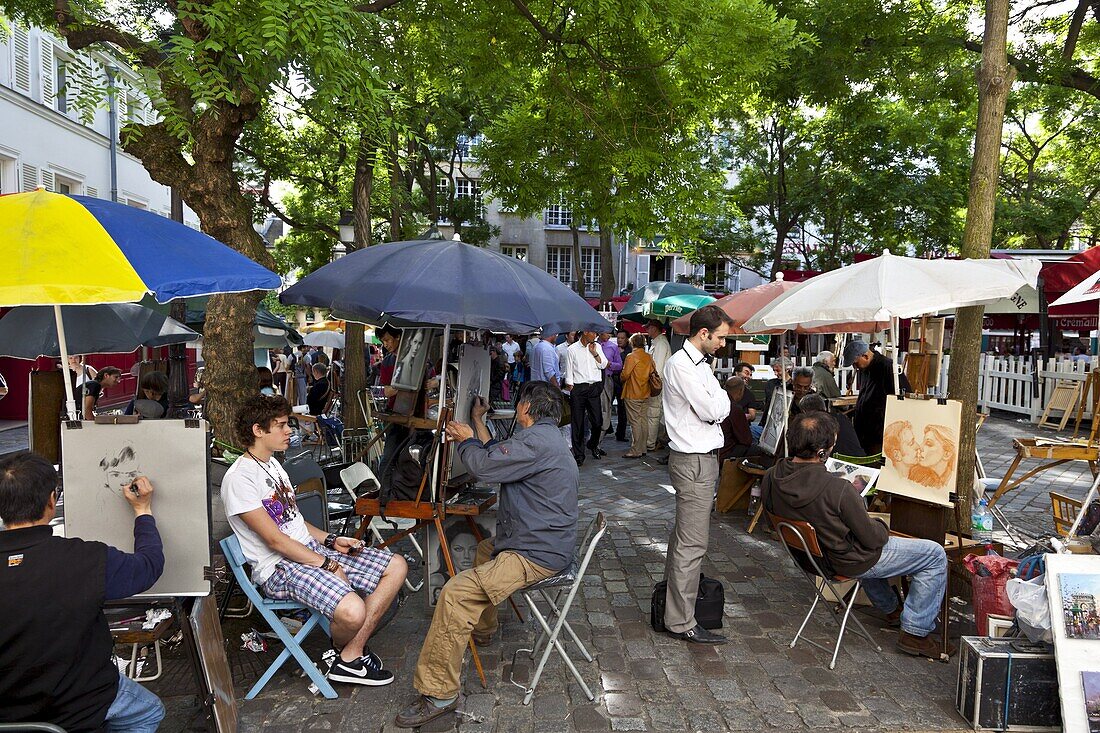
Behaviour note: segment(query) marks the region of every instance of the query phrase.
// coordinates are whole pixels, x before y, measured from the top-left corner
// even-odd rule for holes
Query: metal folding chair
[[[333,699],[339,697],[330,683],[302,648],[301,644],[316,627],[320,626],[325,633],[329,633],[328,622],[320,612],[296,601],[268,599],[262,595],[244,569],[246,561],[238,540],[234,534],[222,539],[220,543],[228,564],[241,589],[283,644],[284,648],[269,667],[246,695],[244,699],[253,699],[266,685],[287,660],[292,657],[296,660],[308,678],[326,698]],[[275,613],[281,610],[307,610],[311,616],[296,634],[292,634]]]
[[[867,631],[858,618],[852,614],[855,599],[861,587],[861,580],[824,572],[818,561],[824,558],[818,540],[815,529],[807,522],[788,519],[768,513],[768,520],[779,535],[788,553],[795,564],[814,588],[816,596],[799,629],[789,646],[794,648],[819,603],[823,602],[830,611],[829,617],[839,625],[839,633],[832,649],[804,636],[804,641],[823,651],[832,653],[829,669],[835,668],[837,658],[849,619],[857,625],[856,632],[869,641],[876,651],[881,652],[882,648]],[[854,586],[846,593],[842,592],[838,584],[854,580]],[[834,603],[844,610],[842,621],[837,620],[838,609],[834,607]],[[826,598],[824,591],[826,587],[835,599]]]
[[[531,613],[541,628],[541,632],[532,649],[518,649],[513,656],[510,681],[525,691],[523,705],[530,704],[552,650],[556,650],[590,701],[594,700],[594,695],[569,656],[559,638],[560,632],[564,629],[587,662],[594,661],[592,656],[567,621],[567,615],[580,588],[586,571],[597,546],[608,528],[602,511],[590,524],[577,550],[585,553],[580,557],[575,556],[568,567],[559,573],[524,588],[520,592]],[[539,661],[529,684],[525,686],[515,680],[514,673],[516,659],[521,652],[528,652],[532,660],[539,654]],[[536,601],[536,593],[547,605],[545,615]],[[565,596],[564,603],[559,603],[564,592]]]

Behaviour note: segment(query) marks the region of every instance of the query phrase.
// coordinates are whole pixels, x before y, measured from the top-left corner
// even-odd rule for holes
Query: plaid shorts
[[[262,589],[266,597],[277,600],[294,600],[317,610],[331,620],[340,601],[348,594],[356,591],[368,595],[375,590],[393,555],[389,551],[366,547],[354,555],[347,555],[324,547],[312,539],[307,547],[322,556],[333,558],[338,562],[350,581],[351,586],[334,574],[320,568],[285,560],[280,561]]]

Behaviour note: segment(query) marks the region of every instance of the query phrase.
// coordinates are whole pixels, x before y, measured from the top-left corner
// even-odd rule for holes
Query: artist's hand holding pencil
[[[127,486],[123,487],[121,491],[123,496],[126,500],[133,507],[136,517],[145,514],[152,515],[151,506],[153,487],[148,478],[144,476],[138,476]]]

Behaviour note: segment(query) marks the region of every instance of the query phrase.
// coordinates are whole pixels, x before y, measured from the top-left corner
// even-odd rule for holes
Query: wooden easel
[[[1054,428],[1050,415],[1052,410],[1061,410],[1062,414],[1060,421],[1055,429],[1060,431],[1064,429],[1074,411],[1080,412],[1082,396],[1082,383],[1068,380],[1058,380],[1054,390],[1043,411],[1037,424],[1039,427]]]
[[[1073,438],[1077,439],[1080,429],[1086,404],[1090,405],[1093,417],[1088,441],[1090,445],[1095,445],[1097,441],[1097,433],[1100,426],[1100,415],[1098,411],[1100,407],[1100,370],[1092,370],[1086,377],[1083,383],[1082,392],[1079,400],[1075,417]]]

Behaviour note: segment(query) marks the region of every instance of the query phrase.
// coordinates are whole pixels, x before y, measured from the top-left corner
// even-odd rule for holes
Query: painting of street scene
[[[1100,733],[1100,672],[1092,671],[1081,672],[1084,691],[1084,697],[1089,733]]]
[[[1100,615],[1097,611],[1097,600],[1100,596],[1100,575],[1092,574],[1077,574],[1065,573],[1060,576],[1061,595],[1066,637],[1070,639],[1100,640]]]

